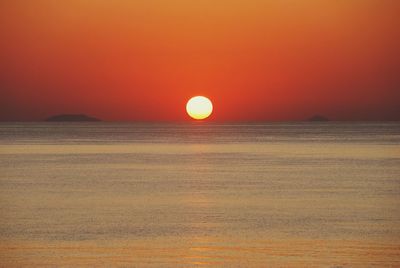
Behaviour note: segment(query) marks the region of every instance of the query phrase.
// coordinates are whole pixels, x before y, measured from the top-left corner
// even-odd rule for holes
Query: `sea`
[[[0,123],[0,267],[333,267],[400,267],[400,122],[297,122],[275,123],[217,123],[203,122],[181,123],[132,123],[85,122],[81,123]]]

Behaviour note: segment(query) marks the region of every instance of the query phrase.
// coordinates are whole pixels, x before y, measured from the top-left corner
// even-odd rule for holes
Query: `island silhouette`
[[[314,122],[323,122],[330,121],[329,119],[321,115],[315,115],[311,117],[307,120],[309,121]]]
[[[47,118],[45,121],[50,122],[96,122],[101,121],[100,119],[83,114],[58,114],[60,115],[55,115]]]

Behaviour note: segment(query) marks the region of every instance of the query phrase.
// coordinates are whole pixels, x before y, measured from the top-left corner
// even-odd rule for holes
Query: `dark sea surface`
[[[0,267],[400,267],[400,122],[379,123],[259,123],[223,124],[204,123],[172,124],[100,123],[0,123]]]

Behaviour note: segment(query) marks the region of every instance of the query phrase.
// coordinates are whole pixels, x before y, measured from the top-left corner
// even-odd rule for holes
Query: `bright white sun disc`
[[[188,101],[186,106],[186,110],[190,117],[191,117],[198,120],[204,119],[210,116],[213,110],[213,106],[211,101],[207,98],[203,96],[195,96]]]

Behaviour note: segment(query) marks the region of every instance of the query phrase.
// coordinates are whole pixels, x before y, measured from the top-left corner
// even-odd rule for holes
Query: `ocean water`
[[[329,123],[214,124],[210,123],[174,124],[90,123],[0,123],[0,267],[400,267],[400,123]]]

